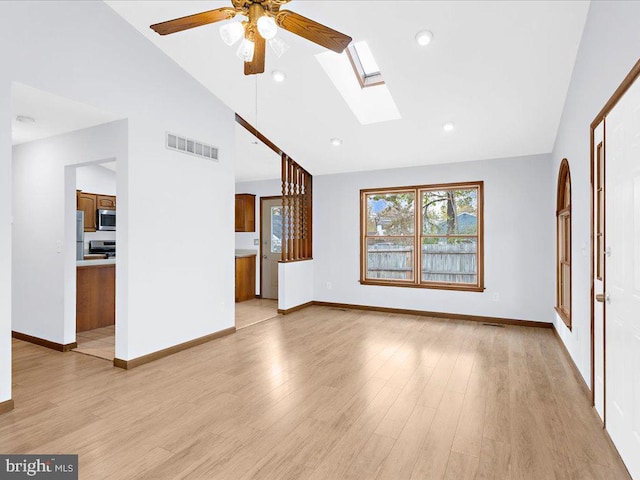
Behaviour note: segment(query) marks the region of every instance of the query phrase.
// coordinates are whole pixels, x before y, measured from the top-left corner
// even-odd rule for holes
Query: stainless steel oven
[[[89,243],[89,254],[103,254],[107,256],[107,258],[116,258],[116,241],[100,240],[91,240]]]
[[[98,230],[103,231],[116,231],[116,210],[97,210],[97,222]]]

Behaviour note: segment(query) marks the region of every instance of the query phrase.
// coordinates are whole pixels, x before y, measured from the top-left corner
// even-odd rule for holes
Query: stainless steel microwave
[[[101,231],[116,231],[116,210],[97,210],[97,229]]]

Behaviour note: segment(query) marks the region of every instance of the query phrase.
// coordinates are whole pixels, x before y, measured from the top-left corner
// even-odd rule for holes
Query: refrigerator
[[[76,260],[84,260],[84,211],[77,211],[76,214]]]

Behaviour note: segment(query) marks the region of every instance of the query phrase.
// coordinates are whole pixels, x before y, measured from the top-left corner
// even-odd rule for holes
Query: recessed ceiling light
[[[341,139],[337,138],[332,138],[330,141],[333,146],[337,147],[339,146],[343,143]]]
[[[277,70],[276,70],[272,72],[272,76],[273,80],[279,83],[284,81],[286,79],[286,75],[284,72]]]
[[[446,132],[451,132],[454,130],[455,126],[456,125],[452,122],[447,122],[443,124],[443,130]]]
[[[23,115],[19,115],[17,116],[16,117],[16,121],[23,123],[34,123],[35,121],[36,120],[32,117]]]
[[[418,32],[415,37],[417,43],[421,46],[426,46],[431,42],[433,37],[433,33],[432,32],[427,30],[423,30],[423,31]]]

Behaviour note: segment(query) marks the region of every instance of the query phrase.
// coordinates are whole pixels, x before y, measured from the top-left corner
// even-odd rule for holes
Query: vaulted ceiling
[[[265,75],[244,77],[242,62],[235,55],[236,48],[225,45],[220,38],[218,23],[163,37],[150,30],[150,24],[231,4],[219,1],[143,1],[109,1],[106,3],[237,113],[244,117],[314,175],[536,154],[552,151],[590,2],[574,1],[497,1],[493,2],[405,1],[329,1],[295,0],[285,7],[370,44],[402,119],[366,125],[360,123],[315,57],[325,49],[280,29],[278,34],[291,48],[279,59],[268,48]],[[266,154],[252,156],[250,135],[238,136],[239,155],[249,156],[238,160],[236,179],[243,180],[278,177],[278,161],[273,169],[261,168]],[[434,37],[430,45],[421,48],[414,39],[418,30],[432,30]],[[275,83],[270,74],[274,69],[287,73],[286,82]],[[444,122],[455,122],[454,132],[443,132]],[[336,137],[344,140],[340,147],[331,146],[330,139]]]

